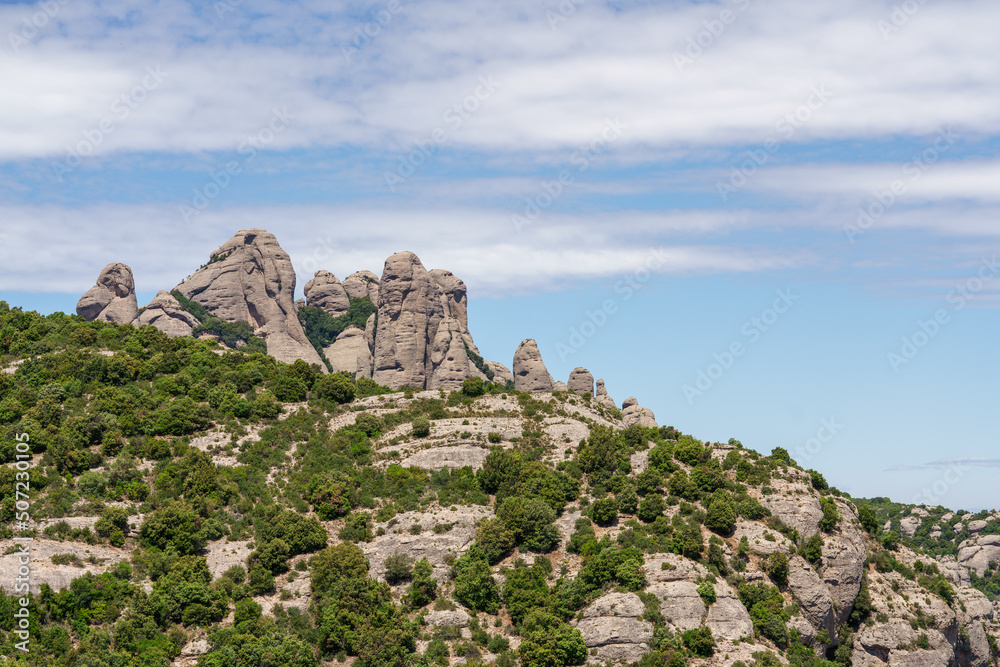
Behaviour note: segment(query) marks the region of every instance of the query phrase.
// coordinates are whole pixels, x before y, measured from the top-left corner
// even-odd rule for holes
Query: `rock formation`
[[[652,639],[654,626],[649,621],[637,620],[646,612],[642,601],[635,593],[610,593],[596,600],[582,612],[583,619],[576,625],[588,649],[597,649],[589,655],[591,661],[602,663],[606,661],[632,663],[649,651],[648,642]]]
[[[519,346],[514,356],[513,363],[513,370],[515,387],[516,391],[535,392],[550,392],[554,390],[554,383],[543,362],[540,352],[534,339],[525,339]]]
[[[633,397],[630,397],[624,401],[622,406],[623,420],[627,427],[636,424],[645,427],[658,428],[653,412],[647,408],[639,407],[637,399]]]
[[[336,276],[328,271],[316,271],[314,277],[304,285],[304,292],[307,306],[320,308],[335,318],[347,313],[350,305],[347,292]]]
[[[378,314],[373,343],[374,369],[371,377],[378,383],[395,388],[409,385],[429,389],[457,390],[468,376],[487,377],[476,365],[472,358],[481,358],[468,330],[465,284],[450,272],[439,270],[427,271],[416,255],[410,252],[401,252],[387,258],[381,282],[377,285]],[[372,285],[362,274],[351,274],[360,277],[353,281],[348,293],[360,286],[360,282]],[[492,363],[482,361],[484,368],[490,368]],[[348,289],[348,279],[343,284]]]
[[[571,371],[567,384],[568,390],[581,395],[587,393],[594,395],[594,377],[587,369],[579,367]]]
[[[96,284],[85,293],[78,302],[76,309],[78,315],[88,321],[100,321],[127,324],[132,322],[138,314],[138,308],[132,271],[127,265],[120,263],[110,263],[100,272]]]
[[[211,261],[175,288],[185,297],[201,305],[212,315],[228,322],[245,321],[253,326],[256,334],[265,338],[269,355],[290,364],[298,359],[324,367],[317,353],[306,337],[299,322],[293,298],[296,278],[289,256],[280,246],[273,235],[262,229],[242,230],[211,254]]]
[[[342,285],[347,294],[354,299],[368,297],[371,301],[373,305],[377,305],[380,285],[378,277],[370,271],[364,270],[353,273],[343,281]]]
[[[346,371],[360,377],[372,377],[372,353],[364,331],[351,325],[339,335],[334,343],[324,348],[324,355],[330,363],[332,372]]]
[[[162,331],[171,337],[189,336],[198,324],[197,319],[183,308],[179,302],[168,292],[161,290],[156,296],[143,310],[133,322],[133,326],[151,325]]]
[[[596,394],[595,394],[597,402],[603,405],[607,408],[613,409],[617,409],[617,405],[613,399],[607,393],[603,379],[598,379],[596,382]]]

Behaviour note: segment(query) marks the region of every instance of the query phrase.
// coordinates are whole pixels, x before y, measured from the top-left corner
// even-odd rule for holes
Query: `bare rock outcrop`
[[[164,332],[170,337],[176,337],[189,336],[198,324],[197,318],[182,308],[181,304],[169,292],[161,290],[136,318],[133,322],[133,326],[151,325]]]
[[[330,363],[333,372],[345,371],[353,374],[357,377],[371,377],[372,352],[364,331],[353,326],[348,326],[337,338],[334,343],[324,348],[324,354]]]
[[[837,497],[837,507],[841,520],[835,533],[824,536],[821,576],[828,587],[835,606],[837,628],[845,622],[853,609],[855,599],[860,591],[867,558],[864,532],[854,512],[853,506]]]
[[[318,354],[306,337],[299,322],[293,298],[296,282],[295,273],[289,257],[272,234],[262,229],[242,230],[212,253],[210,262],[175,288],[185,297],[200,304],[212,315],[228,322],[246,321],[253,326],[256,334],[266,339],[268,353],[280,361],[291,363],[298,359],[323,367]]]
[[[542,360],[541,354],[534,339],[525,339],[520,345],[515,353],[513,361],[513,370],[515,387],[516,391],[535,392],[550,392],[554,390],[554,383]]]
[[[567,384],[561,381],[555,381],[553,387],[553,391],[557,391],[564,392],[568,391]]]
[[[697,628],[702,625],[706,615],[707,609],[701,597],[697,591],[697,585],[693,581],[673,581],[658,583],[648,587],[647,592],[655,594],[661,601],[660,610],[669,625],[673,630],[681,632]]]
[[[378,314],[374,342],[374,366],[373,379],[378,383],[395,388],[409,385],[423,388],[452,390],[460,388],[463,379],[477,373],[467,351],[470,340],[465,323],[465,307],[464,284],[447,271],[428,272],[413,252],[399,252],[387,259],[378,292]],[[439,279],[447,285],[443,288]]]
[[[831,637],[836,636],[836,628],[833,601],[828,588],[810,564],[797,554],[789,558],[789,565],[788,588],[798,601],[805,618],[816,631],[826,629]]]
[[[110,263],[100,272],[95,286],[89,289],[79,300],[76,309],[78,315],[88,321],[114,322],[121,324],[131,323],[138,316],[138,308],[132,271],[127,265],[120,263]]]
[[[594,395],[594,376],[586,369],[581,367],[577,367],[570,373],[567,384],[568,390],[581,395],[587,393]]]
[[[379,277],[370,271],[365,270],[354,273],[344,279],[342,285],[347,294],[354,299],[366,297],[370,299],[373,305],[377,305],[379,296]]]
[[[350,305],[348,294],[336,276],[328,271],[320,270],[315,273],[314,278],[305,283],[304,290],[307,306],[320,308],[335,318],[347,313]]]
[[[964,541],[959,545],[958,558],[959,564],[975,571],[981,578],[991,561],[1000,562],[1000,535],[980,535],[974,538]]]
[[[648,643],[653,635],[654,625],[638,618],[644,613],[644,605],[638,596],[633,593],[611,593],[596,600],[583,611],[583,619],[579,621],[577,627],[588,649],[597,649],[589,657],[590,662],[621,661],[628,663],[636,661],[650,649]]]
[[[626,426],[637,424],[644,427],[658,428],[652,411],[639,405],[637,399],[633,397],[630,397],[623,402],[622,411],[622,419]]]
[[[714,638],[733,641],[741,638],[754,637],[754,629],[752,620],[748,611],[740,601],[737,593],[726,581],[719,579],[714,586],[716,591],[716,602],[710,605],[705,623],[711,630]]]
[[[612,409],[617,409],[617,405],[613,399],[609,396],[605,387],[604,379],[598,379],[596,382],[596,400],[607,408]]]

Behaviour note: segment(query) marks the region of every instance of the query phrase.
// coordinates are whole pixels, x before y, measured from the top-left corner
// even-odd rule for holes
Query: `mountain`
[[[306,285],[304,305],[291,302],[295,281],[275,240],[260,229],[238,233],[174,291],[162,293],[124,324],[132,271],[111,264],[83,306],[88,317],[28,313],[0,301],[0,514],[1,654],[16,657],[20,642],[35,665],[182,665],[423,666],[456,664],[539,667],[616,663],[648,667],[743,665],[987,667],[1000,658],[1000,513],[970,513],[849,496],[829,486],[820,471],[804,470],[780,447],[764,455],[737,442],[710,443],[657,422],[632,396],[618,406],[587,369],[573,369],[563,391],[548,373],[534,339],[523,340],[509,369],[481,359],[468,330],[466,286],[448,271],[426,270],[412,252],[391,255],[380,278],[361,272],[343,280],[321,271]],[[23,639],[18,614],[29,618]]]

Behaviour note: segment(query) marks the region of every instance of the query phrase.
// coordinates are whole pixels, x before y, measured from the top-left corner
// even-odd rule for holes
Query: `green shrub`
[[[386,570],[385,575],[386,581],[393,585],[395,585],[411,579],[414,562],[412,558],[408,554],[402,553],[397,553],[386,558],[385,563]]]
[[[695,655],[701,657],[708,657],[712,655],[714,651],[715,643],[709,626],[700,626],[702,627],[685,632],[682,636],[685,647],[689,649]]]
[[[357,512],[347,516],[345,525],[338,534],[341,540],[352,542],[367,542],[373,540],[373,522],[370,514],[363,512]]]
[[[339,404],[344,404],[353,401],[355,397],[355,383],[350,377],[342,373],[337,373],[324,376],[318,380],[313,388],[313,393],[320,398]]]
[[[820,527],[825,532],[829,532],[834,529],[841,518],[834,500],[829,497],[822,497],[820,501],[823,514]]]
[[[606,498],[594,502],[591,506],[590,511],[590,515],[593,521],[599,525],[604,526],[610,525],[616,521],[618,517],[618,504],[614,498]]]
[[[481,396],[485,393],[484,381],[480,377],[474,376],[469,376],[463,381],[461,391],[465,395],[474,398]]]
[[[431,431],[431,425],[429,419],[424,416],[420,416],[413,420],[412,427],[412,433],[413,437],[422,438],[429,436]]]

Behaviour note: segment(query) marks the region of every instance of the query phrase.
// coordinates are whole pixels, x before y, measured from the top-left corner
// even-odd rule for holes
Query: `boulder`
[[[139,315],[132,271],[127,265],[120,263],[111,263],[104,267],[97,279],[95,286],[89,289],[79,300],[76,309],[78,315],[88,321],[114,322],[120,324],[129,324]]]
[[[579,367],[571,371],[567,384],[568,390],[581,395],[587,393],[594,395],[594,377],[587,369]]]
[[[968,528],[971,533],[978,533],[985,529],[987,525],[987,521],[983,520],[976,520],[968,522]]]
[[[514,383],[514,377],[512,371],[501,363],[493,361],[486,361],[485,363],[492,371],[494,375],[493,382],[504,385],[508,382]]]
[[[568,391],[567,384],[560,381],[555,381],[553,387],[553,391],[557,391],[564,392]]]
[[[725,580],[719,579],[714,585],[716,592],[716,601],[710,605],[705,623],[710,629],[716,640],[723,639],[732,641],[745,637],[753,637],[754,633],[753,623],[748,611],[739,600],[737,593]]]
[[[630,397],[623,402],[622,411],[622,417],[623,421],[627,427],[636,424],[645,427],[658,428],[653,412],[647,408],[644,408],[638,405],[638,401],[634,397]]]
[[[707,612],[705,604],[697,591],[697,584],[690,581],[671,581],[663,583],[658,583],[648,587],[647,592],[655,594],[661,601],[660,610],[671,629],[682,632],[700,627]]]
[[[921,517],[910,515],[900,520],[900,528],[902,533],[908,537],[913,537],[916,531],[920,526],[922,522]]]
[[[433,611],[426,615],[424,621],[427,626],[435,627],[450,626],[463,628],[468,627],[470,620],[469,614],[463,609],[457,609],[449,611],[447,610]]]
[[[185,297],[201,305],[212,315],[228,322],[244,321],[252,325],[256,334],[266,340],[268,354],[283,362],[290,363],[300,359],[325,369],[318,354],[306,337],[299,322],[293,298],[296,282],[295,272],[288,254],[281,248],[273,235],[261,228],[241,231],[211,254],[211,261],[175,288]]]
[[[467,289],[465,283],[449,271],[438,269],[434,269],[429,272],[430,277],[436,282],[441,289],[440,299],[442,300],[443,310],[459,322],[459,330],[468,332],[467,299]]]
[[[151,302],[145,306],[133,322],[133,326],[152,325],[170,337],[179,337],[191,335],[193,330],[198,324],[198,320],[190,313],[182,308],[181,304],[167,291],[161,290]]]
[[[379,277],[370,271],[364,270],[353,273],[343,280],[342,285],[347,294],[354,299],[362,298],[366,297],[370,299],[373,305],[377,305],[379,296]]]
[[[519,346],[514,356],[513,363],[513,372],[516,391],[535,392],[550,392],[554,390],[554,383],[542,360],[541,354],[534,339],[525,339]]]
[[[405,468],[416,467],[432,470],[440,470],[444,468],[458,469],[468,466],[477,469],[481,468],[485,461],[489,451],[484,448],[471,445],[459,445],[455,446],[437,447],[421,450],[401,461],[400,465]]]
[[[789,567],[788,588],[799,602],[804,617],[816,631],[826,629],[831,637],[836,637],[836,630],[834,609],[830,591],[812,566],[800,556],[796,554],[789,559]]]
[[[645,611],[643,602],[633,593],[611,593],[596,600],[583,611],[583,619],[576,625],[588,649],[597,649],[588,656],[590,662],[621,661],[628,663],[636,661],[650,649],[648,643],[653,635],[654,627],[652,623],[638,619]]]
[[[990,562],[995,561],[1000,562],[1000,535],[979,535],[974,538],[964,541],[960,546],[957,557],[958,563],[976,572],[978,576],[982,577]]]
[[[347,313],[350,305],[347,292],[335,275],[328,271],[320,270],[315,273],[314,278],[307,282],[304,287],[304,292],[307,306],[319,308],[334,317],[338,317]]]

